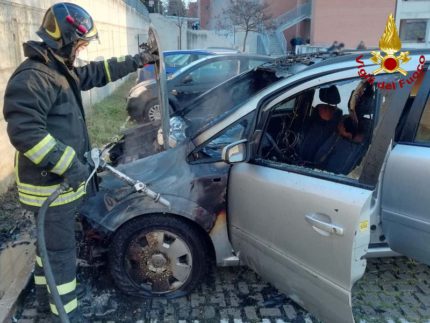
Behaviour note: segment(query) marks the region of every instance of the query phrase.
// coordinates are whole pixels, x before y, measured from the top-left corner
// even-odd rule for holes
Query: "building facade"
[[[346,49],[355,49],[362,40],[368,48],[377,47],[389,14],[396,12],[396,0],[362,0],[358,1],[354,0],[265,0],[268,6],[267,13],[272,17],[271,21],[274,32],[269,38],[272,42],[277,40],[284,53],[292,49],[291,42],[292,38],[299,38],[302,43],[320,47],[328,47],[335,41],[344,44]],[[430,0],[398,0],[397,15],[404,18],[401,29],[405,37],[412,37],[419,38],[418,43],[425,44],[429,39],[429,22]],[[209,29],[216,29],[216,18],[222,13],[222,9],[228,6],[229,0],[199,0],[199,16],[202,28]],[[410,36],[418,31],[420,36]],[[425,10],[416,9],[421,5]],[[425,41],[421,40],[424,36]]]

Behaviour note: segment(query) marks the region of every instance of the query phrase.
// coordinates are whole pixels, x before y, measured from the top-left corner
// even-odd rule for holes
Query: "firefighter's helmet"
[[[91,16],[85,9],[75,4],[63,2],[62,3],[58,3],[49,8],[45,14],[42,24],[37,33],[48,46],[54,49],[60,49],[80,39],[90,41],[98,38],[98,33]]]

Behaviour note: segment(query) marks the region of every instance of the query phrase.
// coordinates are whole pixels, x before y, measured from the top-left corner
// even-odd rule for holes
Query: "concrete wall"
[[[81,58],[89,60],[95,60],[117,56],[137,53],[137,34],[146,34],[149,23],[148,19],[137,13],[135,9],[127,6],[120,0],[68,0],[86,8],[94,18],[100,37],[100,43],[93,42],[83,54]],[[16,0],[10,1],[0,0],[0,97],[0,106],[3,107],[3,101],[5,86],[11,74],[23,59],[22,43],[30,39],[37,40],[38,38],[35,32],[39,27],[46,9],[58,1],[50,0]],[[13,168],[13,158],[14,150],[9,143],[6,131],[6,124],[1,113],[0,118],[0,173],[0,194],[14,181],[11,175]],[[84,94],[84,102],[88,106],[109,94],[119,85],[120,81],[104,88],[92,90]]]
[[[346,48],[355,48],[362,39],[367,47],[376,47],[383,32],[389,14],[395,12],[395,1],[391,0],[363,0],[359,1],[353,0],[312,0],[312,7],[311,36],[311,44],[318,46],[328,46],[332,44],[334,40],[344,43]],[[427,1],[420,1],[421,4]]]
[[[182,29],[182,49],[204,49],[208,47],[225,47],[232,48],[234,47],[232,35],[228,35],[224,36],[219,34],[215,31],[207,30],[195,30],[187,29],[186,22]],[[175,18],[168,18],[159,14],[150,14],[151,23],[156,29],[160,37],[161,46],[162,50],[174,50],[178,49],[179,39],[179,28],[175,22]],[[236,45],[239,46],[242,37],[240,33],[236,35],[237,40]],[[250,39],[248,43],[256,42],[255,37],[251,35],[247,38]],[[249,46],[254,50],[255,44],[254,46]]]
[[[187,49],[204,49],[208,47],[222,47],[233,48],[233,44],[228,37],[224,37],[216,34],[214,31],[202,30],[187,30]]]
[[[162,50],[175,50],[179,48],[179,28],[176,23],[175,18],[170,19],[163,16],[159,14],[150,14],[151,23],[155,28],[160,38],[161,46]],[[185,22],[182,27],[182,39],[181,48],[186,50],[186,43],[187,45],[186,37],[187,23]]]

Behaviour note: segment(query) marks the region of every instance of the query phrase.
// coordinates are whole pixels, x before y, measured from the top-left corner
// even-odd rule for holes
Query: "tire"
[[[144,122],[149,122],[154,125],[160,125],[161,123],[161,114],[159,102],[157,98],[153,99],[151,99],[146,105],[143,112],[143,118]],[[173,113],[173,109],[171,105],[169,103],[169,113],[171,114]]]
[[[169,215],[153,214],[133,219],[126,223],[117,231],[112,239],[109,258],[110,269],[114,282],[119,289],[126,294],[139,297],[156,297],[163,296],[169,298],[181,297],[191,292],[200,282],[207,271],[208,267],[206,244],[204,238],[193,226],[184,219]]]

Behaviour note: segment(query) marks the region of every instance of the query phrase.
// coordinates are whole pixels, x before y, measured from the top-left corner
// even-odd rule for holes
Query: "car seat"
[[[335,131],[338,124],[342,116],[342,110],[335,106],[341,101],[339,91],[335,85],[331,85],[330,87],[319,89],[319,100],[325,103],[319,104],[312,109],[308,125],[304,125],[304,130],[301,135],[303,139],[302,140],[299,147],[299,155],[301,160],[305,163],[313,163],[315,155],[318,149]],[[332,119],[327,121],[322,119],[321,118],[318,110],[324,106],[329,106],[333,111]]]

